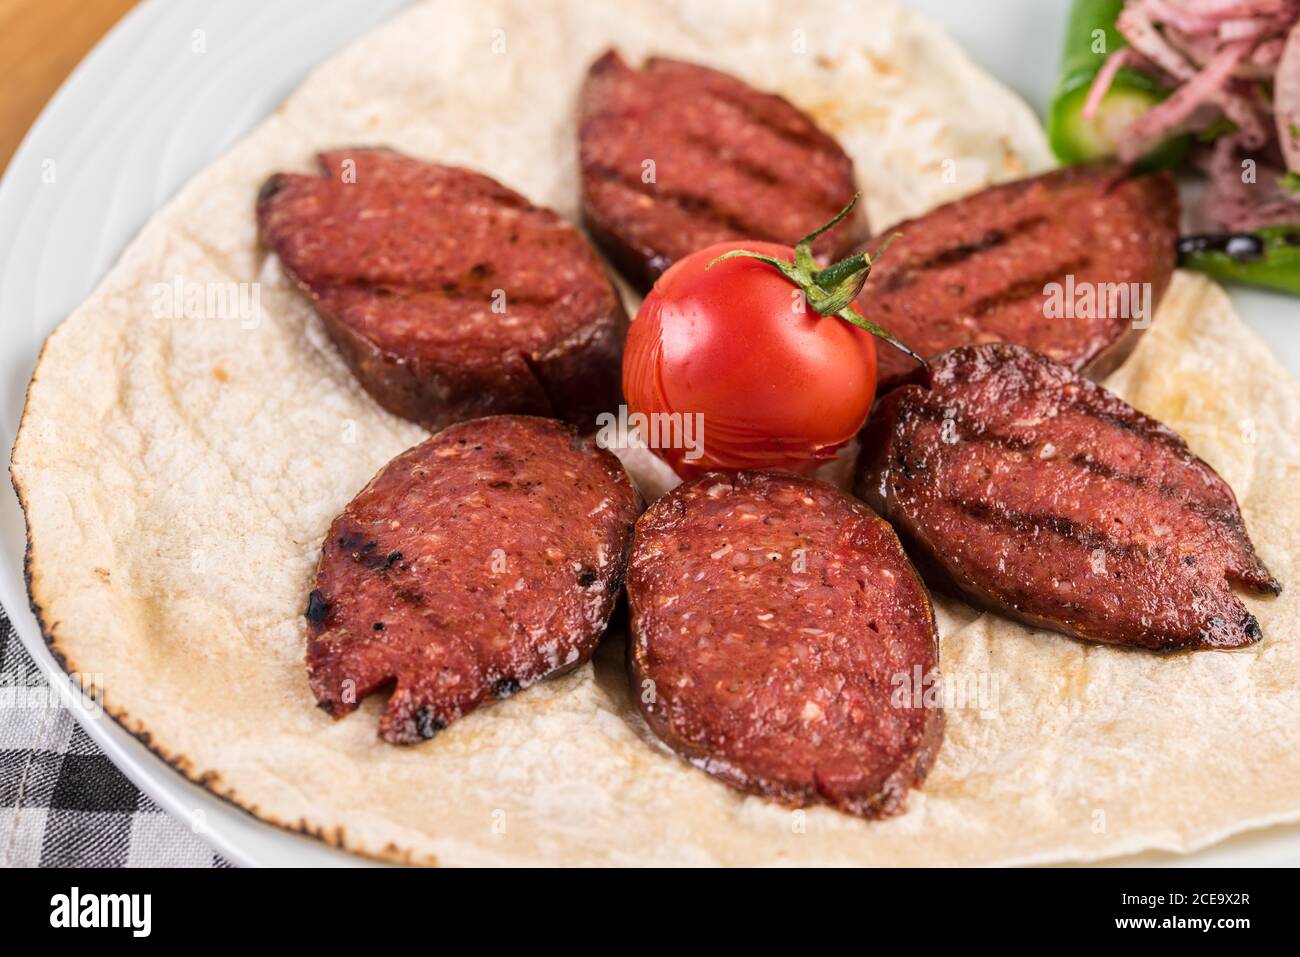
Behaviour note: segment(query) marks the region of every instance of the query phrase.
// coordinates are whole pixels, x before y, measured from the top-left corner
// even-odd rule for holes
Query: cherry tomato
[[[624,353],[623,391],[631,413],[702,414],[703,454],[692,462],[687,447],[654,449],[684,478],[714,470],[769,468],[807,474],[858,433],[872,405],[876,382],[876,349],[873,335],[835,315],[822,315],[807,305],[800,289],[771,265],[754,258],[732,258],[706,267],[724,253],[742,249],[793,262],[796,254],[792,247],[762,242],[728,242],[705,248],[677,262],[657,281],[631,325]]]

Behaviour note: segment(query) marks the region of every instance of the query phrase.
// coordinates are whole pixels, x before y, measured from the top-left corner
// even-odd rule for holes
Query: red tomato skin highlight
[[[728,242],[705,248],[676,263],[657,281],[631,325],[624,352],[623,391],[631,413],[702,413],[704,454],[692,462],[683,448],[654,449],[684,479],[709,471],[766,468],[808,474],[860,431],[875,393],[876,349],[873,335],[835,316],[823,316],[806,306],[801,290],[768,264],[744,256],[706,266],[725,252],[741,248],[792,261],[793,248],[766,242]]]

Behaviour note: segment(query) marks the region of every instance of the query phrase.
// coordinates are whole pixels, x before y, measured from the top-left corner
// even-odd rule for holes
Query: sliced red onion
[[[1251,45],[1250,41],[1238,41],[1223,46],[1206,67],[1176,89],[1172,94],[1133,123],[1129,130],[1133,138],[1121,143],[1117,152],[1121,159],[1131,162],[1139,158],[1152,146],[1175,132],[1204,102],[1214,100],[1237,66],[1248,53]]]
[[[1126,6],[1117,17],[1116,28],[1134,49],[1173,77],[1181,81],[1190,81],[1196,74],[1196,69],[1169,42],[1161,33],[1141,6]]]
[[[1259,18],[1224,19],[1218,26],[1218,37],[1226,42],[1235,40],[1261,37],[1275,30],[1277,25],[1271,20]]]
[[[1293,5],[1286,0],[1186,0],[1182,5],[1188,15],[1199,17],[1220,18],[1230,18],[1274,15],[1284,13]]]
[[[1184,7],[1173,0],[1139,0],[1141,10],[1150,20],[1172,26],[1185,35],[1192,36],[1217,33],[1220,19],[1213,17],[1200,17],[1189,14]]]
[[[1221,44],[1216,32],[1197,35],[1187,34],[1175,27],[1166,25],[1163,31],[1170,41],[1183,55],[1186,59],[1199,69],[1208,64],[1218,50]]]
[[[1111,54],[1107,59],[1094,79],[1081,111],[1082,118],[1089,121],[1093,119],[1120,68],[1134,59],[1131,47],[1123,47]]]
[[[1278,184],[1279,170],[1262,189],[1240,183],[1241,170],[1230,167],[1219,153],[1237,158],[1242,148],[1265,157],[1271,154],[1275,128],[1287,170],[1300,171],[1300,0],[1128,0],[1117,19],[1116,28],[1130,45],[1110,55],[1094,80],[1083,107],[1084,119],[1094,118],[1121,67],[1133,66],[1172,88],[1169,95],[1128,127],[1117,151],[1121,159],[1132,162],[1166,138],[1184,130],[1208,128],[1219,116],[1228,118],[1237,129],[1216,141],[1216,171],[1210,174],[1215,201],[1224,225],[1296,220],[1299,204]],[[1272,103],[1267,99],[1272,80]]]
[[[1209,169],[1209,184],[1205,194],[1203,212],[1208,228],[1230,232],[1248,232],[1272,226],[1300,225],[1300,200],[1292,197],[1277,184],[1282,173],[1278,169],[1262,165],[1257,167],[1254,182],[1245,183],[1242,176],[1241,156],[1234,142],[1225,138],[1216,145]]]
[[[1275,67],[1285,47],[1286,39],[1282,37],[1262,41],[1252,53],[1250,59],[1252,65],[1266,66]]]
[[[1290,32],[1279,60],[1274,80],[1274,112],[1279,142],[1287,168],[1293,172],[1300,172],[1300,23],[1296,23]]]
[[[1236,79],[1231,79],[1209,97],[1237,127],[1235,138],[1241,146],[1251,149],[1260,149],[1271,141],[1271,124],[1267,113],[1268,105],[1258,98],[1255,87],[1250,83]]]

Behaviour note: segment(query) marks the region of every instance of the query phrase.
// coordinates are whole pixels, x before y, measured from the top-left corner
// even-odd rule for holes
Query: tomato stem
[[[857,193],[846,207],[827,223],[798,241],[793,262],[749,250],[732,250],[711,261],[706,269],[724,260],[741,257],[756,259],[775,268],[787,279],[803,291],[807,303],[821,315],[834,315],[884,340],[926,367],[926,361],[882,327],[866,319],[852,305],[861,291],[876,260],[898,234],[891,235],[878,247],[874,257],[864,251],[839,261],[823,269],[819,268],[811,250],[812,242],[842,221],[853,210],[860,197]]]
[[[840,261],[813,274],[818,284],[824,288],[832,287],[853,275],[870,268],[872,260],[869,256],[864,252]]]

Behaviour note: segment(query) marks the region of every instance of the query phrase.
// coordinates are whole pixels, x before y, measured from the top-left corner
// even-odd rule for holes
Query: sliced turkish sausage
[[[1255,553],[1232,490],[1176,433],[1058,362],[1018,346],[991,344],[954,349],[933,362],[930,386],[906,385],[883,398],[863,434],[857,493],[893,523],[927,577],[979,605],[1032,624],[1090,640],[1153,649],[1230,648],[1258,641],[1260,627],[1229,585],[1272,594],[1281,589]]]
[[[655,733],[690,762],[734,787],[794,805],[822,803],[870,818],[899,811],[908,790],[924,780],[942,737],[942,711],[937,697],[938,645],[930,600],[889,525],[863,505],[825,483],[777,473],[741,472],[733,475],[711,474],[682,485],[653,503],[637,524],[627,586],[631,616],[629,668],[643,714]]]
[[[590,657],[606,627],[623,580],[639,498],[617,458],[560,421],[500,415],[453,426],[393,459],[349,504],[328,530],[307,609],[309,642],[306,658],[310,685],[321,707],[337,718],[350,713],[365,696],[391,688],[379,735],[393,743],[415,743],[486,702],[507,696],[543,678],[576,667]]]
[[[966,344],[1001,341],[1027,346],[1097,378],[1114,369],[1130,352],[1168,284],[1174,267],[1179,211],[1176,188],[1167,174],[1130,177],[1115,165],[1072,167],[989,188],[889,229],[898,236],[878,260],[856,304],[863,315],[887,329],[924,358]],[[880,393],[920,374],[920,365],[896,349],[880,349],[878,374]]]
[[[636,70],[611,49],[591,66],[580,99],[579,146],[584,216],[589,231],[632,284],[644,292],[674,262],[699,249],[726,240],[766,240],[790,245],[825,224],[849,203],[856,191],[852,162],[836,141],[784,98],[757,90],[735,77],[702,66],[654,56]],[[865,216],[857,214],[822,236],[814,245],[814,252],[831,259],[850,253],[866,234]]]
[[[575,227],[486,176],[461,168],[427,163],[384,149],[347,149],[320,154],[321,175],[275,174],[263,185],[256,207],[261,236],[312,302],[357,380],[385,409],[434,430],[464,419],[499,413],[552,415],[586,426],[619,403],[622,346],[627,326],[626,313],[599,258]]]

